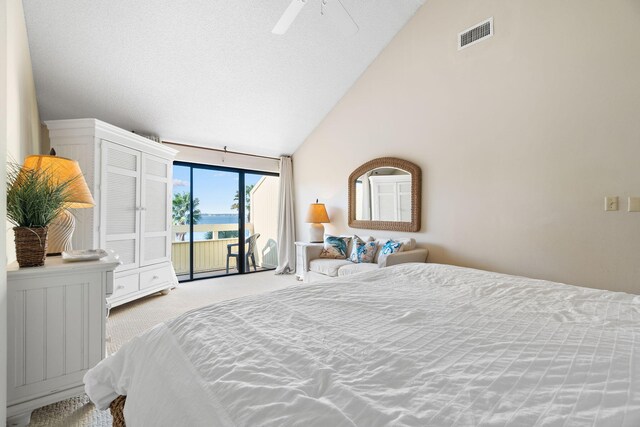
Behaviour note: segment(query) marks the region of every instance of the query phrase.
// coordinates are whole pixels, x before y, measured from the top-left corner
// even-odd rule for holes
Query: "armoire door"
[[[140,199],[141,152],[134,150],[106,141],[102,141],[102,175],[101,226],[100,230],[101,240],[108,249],[115,251],[119,256],[122,264],[116,271],[138,268],[140,255],[139,248],[141,197]]]
[[[164,261],[169,261],[171,257],[171,218],[170,213],[172,184],[171,179],[171,169],[172,165],[170,161],[152,155],[142,154],[141,208],[141,231],[140,264],[142,266],[153,264]]]

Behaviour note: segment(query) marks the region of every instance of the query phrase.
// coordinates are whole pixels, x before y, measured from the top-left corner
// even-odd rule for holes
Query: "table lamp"
[[[55,150],[51,149],[50,155],[33,155],[26,158],[22,168],[46,170],[50,173],[51,179],[60,182],[70,181],[66,206],[55,219],[49,224],[48,243],[48,255],[59,254],[64,251],[72,250],[71,238],[76,224],[75,217],[66,209],[71,208],[89,208],[94,206],[94,201],[77,161],[61,157],[55,156]]]
[[[318,202],[316,198],[316,203],[312,203],[309,208],[307,215],[306,222],[311,224],[310,227],[310,242],[323,242],[324,238],[324,227],[321,223],[330,223],[329,218],[324,204]]]

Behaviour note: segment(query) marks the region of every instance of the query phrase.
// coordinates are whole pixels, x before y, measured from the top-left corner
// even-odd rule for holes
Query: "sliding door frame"
[[[246,201],[245,192],[245,174],[253,174],[267,176],[275,176],[279,177],[279,173],[229,167],[218,166],[179,161],[174,161],[173,166],[189,167],[190,185],[190,212],[189,235],[189,279],[180,281],[180,283],[231,276],[241,274],[251,274],[270,270],[254,271],[246,271],[245,261],[245,224],[246,220],[245,215],[246,209],[245,205]],[[193,235],[194,231],[193,216],[194,210],[193,201],[194,197],[193,186],[194,188],[193,176],[194,169],[198,169],[237,173],[238,175],[238,193],[239,197],[238,220],[238,249],[237,272],[228,274],[205,277],[194,277],[194,244]]]

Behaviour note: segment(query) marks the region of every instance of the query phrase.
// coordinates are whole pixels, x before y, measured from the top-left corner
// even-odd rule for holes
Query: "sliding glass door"
[[[176,162],[174,166],[173,211],[173,238],[172,261],[180,281],[185,281],[274,269],[277,264],[277,215],[278,175],[235,169]]]

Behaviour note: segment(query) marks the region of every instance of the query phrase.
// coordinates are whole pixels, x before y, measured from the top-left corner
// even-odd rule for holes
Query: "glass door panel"
[[[190,200],[191,186],[191,168],[187,166],[173,165],[173,172],[172,213],[172,244],[171,257],[174,268],[179,281],[190,280],[191,260],[190,253],[190,218],[191,204]]]
[[[279,178],[276,174],[263,174],[236,169],[176,162],[173,167],[173,210],[171,235],[172,243],[172,261],[179,280],[184,281],[274,269],[277,265],[277,225]]]
[[[247,254],[245,272],[275,269],[278,263],[277,246],[277,223],[279,188],[279,177],[254,173],[245,173],[245,233],[247,238],[246,249]]]
[[[239,173],[235,172],[211,169],[204,169],[193,167],[193,278],[201,278],[238,273],[238,261],[241,257],[239,245],[239,213],[240,205],[237,197],[239,181]]]

